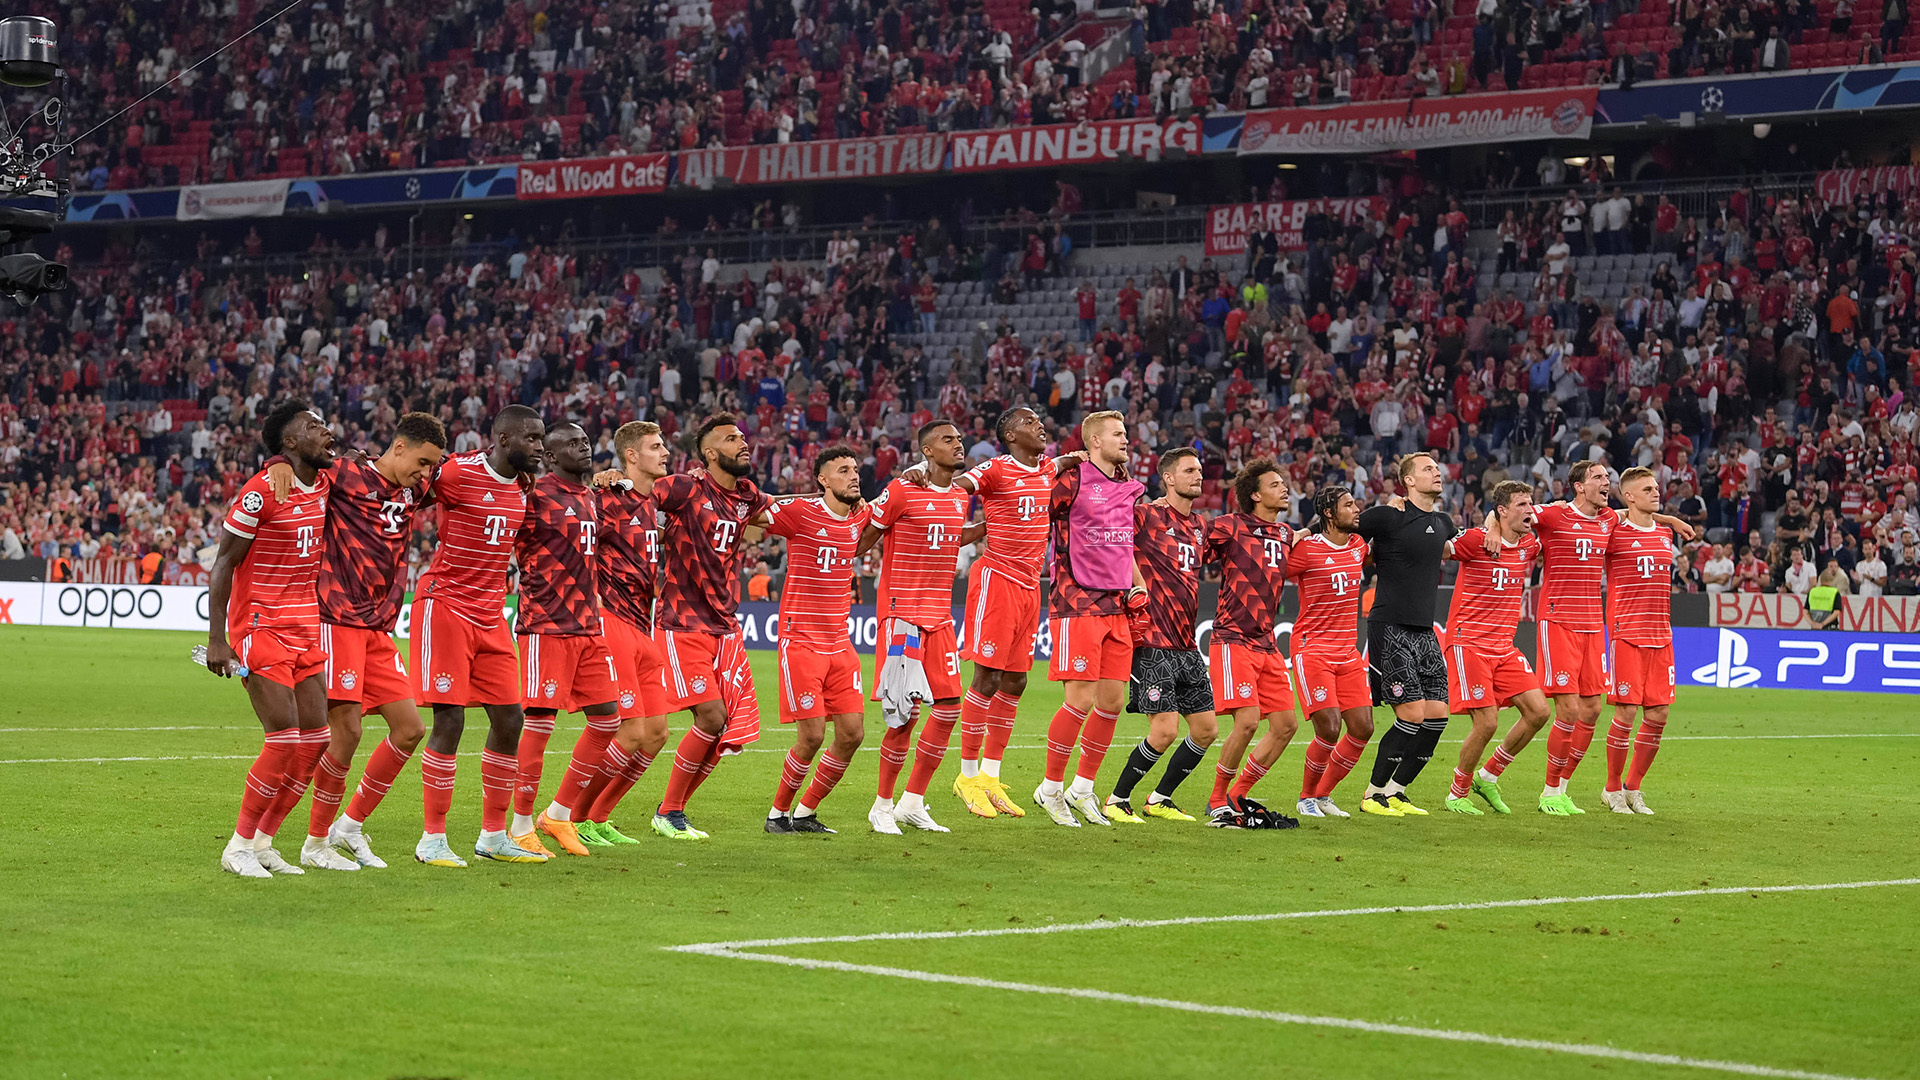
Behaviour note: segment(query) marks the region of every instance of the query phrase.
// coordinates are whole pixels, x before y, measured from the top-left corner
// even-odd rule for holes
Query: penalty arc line
[[[1267,1011],[1118,993],[1089,988],[1042,985],[889,967],[761,953],[741,952],[725,948],[681,946],[678,950],[728,959],[749,960],[815,970],[827,970],[1006,991],[1111,1002],[1298,1025],[1479,1044],[1647,1064],[1684,1067],[1783,1080],[1858,1080],[1847,1076],[1772,1067],[1733,1061],[1634,1051],[1607,1046],[1535,1040],[1451,1029],[1429,1028],[1344,1018]]]
[[[1812,892],[1920,885],[1920,878],[1770,886],[1695,888],[1634,893],[1525,898],[1509,900],[1385,906],[1143,920],[1117,919],[1041,926],[939,931],[911,931],[813,937],[795,937],[699,943],[665,947],[670,951],[713,953],[747,949],[886,941],[916,941],[1027,935],[1233,923],[1249,923],[1366,915],[1431,913],[1555,906],[1575,904],[1725,895]]]

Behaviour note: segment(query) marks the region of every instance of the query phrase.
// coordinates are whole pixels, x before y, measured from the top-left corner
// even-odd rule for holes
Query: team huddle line
[[[1583,814],[1566,787],[1595,734],[1603,698],[1613,704],[1603,802],[1618,814],[1650,814],[1639,787],[1659,747],[1674,686],[1668,589],[1678,520],[1659,514],[1658,482],[1643,468],[1620,476],[1621,512],[1607,507],[1612,478],[1599,464],[1575,464],[1570,502],[1535,507],[1527,484],[1499,484],[1485,522],[1462,532],[1438,505],[1443,471],[1424,453],[1399,461],[1400,496],[1364,510],[1343,487],[1315,492],[1312,529],[1291,528],[1288,479],[1270,459],[1251,461],[1233,480],[1234,511],[1209,519],[1195,510],[1203,475],[1196,453],[1178,448],[1159,460],[1164,496],[1149,502],[1129,470],[1125,418],[1097,411],[1081,423],[1084,451],[1048,459],[1046,427],[1031,408],[1010,408],[995,424],[1005,454],[968,469],[960,430],[937,420],[916,433],[923,461],[863,501],[856,452],[836,446],[814,460],[819,495],[773,500],[751,481],[748,440],[730,416],[709,417],[692,435],[699,468],[674,475],[659,427],[634,421],[614,433],[619,468],[595,474],[587,432],[511,405],[494,418],[490,449],[450,456],[438,421],[408,413],[379,458],[340,454],[325,419],[302,399],[270,411],[261,438],[273,455],[230,505],[212,573],[207,668],[242,679],[265,732],[221,866],[244,877],[382,866],[362,827],[418,751],[425,823],[414,857],[427,865],[464,867],[445,835],[468,708],[486,713],[477,857],[530,864],[553,858],[541,835],[573,855],[634,841],[609,819],[667,744],[670,715],[689,714],[650,828],[676,842],[705,840],[686,807],[719,762],[760,737],[761,715],[736,616],[742,547],[769,533],[786,539],[788,572],[779,607],[779,720],[795,729],[765,822],[767,833],[830,832],[817,813],[866,739],[866,702],[877,701],[884,720],[872,830],[943,832],[925,798],[959,727],[961,763],[950,790],[979,818],[1025,817],[1000,769],[1033,660],[1048,560],[1049,679],[1064,684],[1032,802],[1060,827],[1195,819],[1172,796],[1220,742],[1204,821],[1219,828],[1293,828],[1300,822],[1250,797],[1298,731],[1296,700],[1311,726],[1296,814],[1348,818],[1332,795],[1372,742],[1375,705],[1393,709],[1358,806],[1382,818],[1427,814],[1407,796],[1454,714],[1472,718],[1444,806],[1461,814],[1508,813],[1499,778],[1552,714],[1542,812]],[[869,686],[847,633],[856,559],[880,544],[879,637]],[[437,508],[440,542],[416,587],[407,657],[393,646],[414,514]],[[550,801],[538,807],[545,757],[559,711],[581,711],[586,722]],[[1151,718],[1103,799],[1095,789],[1122,708]],[[1543,560],[1538,673],[1513,644],[1534,560]],[[1201,572],[1211,564],[1220,574],[1219,608],[1206,654],[1194,647]],[[310,787],[313,800],[298,866],[277,853],[272,839]],[[970,567],[962,650],[950,604],[959,550],[984,537],[987,549]],[[389,726],[348,801],[348,771],[370,712]],[[1275,641],[1282,585],[1291,577],[1301,597],[1289,655]],[[1433,626],[1443,561],[1460,563],[1443,645]],[[1357,643],[1367,567],[1376,575],[1364,653]],[[1520,717],[1491,753],[1499,709],[1511,705]],[[519,606],[510,624],[502,605],[516,564]],[[1161,778],[1143,800],[1134,791],[1165,757]]]

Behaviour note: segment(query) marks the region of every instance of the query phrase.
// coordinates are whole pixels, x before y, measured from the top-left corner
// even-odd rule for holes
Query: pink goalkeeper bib
[[[1091,462],[1079,464],[1080,490],[1068,514],[1069,538],[1073,579],[1085,589],[1127,590],[1133,585],[1134,553],[1134,505],[1145,486],[1132,478],[1114,480]]]

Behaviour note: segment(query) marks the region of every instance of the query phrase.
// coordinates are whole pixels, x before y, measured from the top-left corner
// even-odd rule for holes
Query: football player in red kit
[[[424,822],[415,858],[430,865],[464,867],[447,842],[445,831],[455,780],[456,756],[470,705],[485,708],[490,728],[481,756],[482,824],[473,852],[479,857],[508,862],[543,862],[549,856],[514,842],[506,831],[517,770],[516,753],[524,719],[517,659],[504,609],[507,575],[526,510],[525,492],[543,450],[544,423],[531,408],[510,404],[494,418],[491,449],[449,457],[436,472],[431,491],[440,511],[439,542],[429,567],[415,586],[409,657],[418,698],[433,709],[434,721],[423,756]]]
[[[849,637],[855,551],[870,514],[860,495],[860,457],[849,447],[837,446],[822,451],[812,464],[820,495],[775,503],[767,533],[786,538],[787,571],[781,592],[779,615],[780,714],[782,722],[795,724],[795,746],[787,753],[765,828],[768,833],[833,833],[815,814],[820,803],[840,781],[864,738],[864,701],[859,660]],[[829,721],[835,735],[832,748],[820,755]],[[800,792],[812,767],[814,779],[803,797]]]
[[[662,575],[655,639],[666,658],[666,685],[670,711],[689,711],[693,723],[676,748],[672,772],[652,822],[655,832],[672,840],[705,840],[706,834],[688,823],[686,804],[725,754],[735,752],[759,737],[759,716],[752,675],[735,616],[739,599],[738,566],[748,527],[768,524],[771,501],[750,478],[753,450],[732,415],[709,416],[694,433],[693,449],[701,465],[694,471],[668,476],[654,483],[651,498],[663,524],[663,540],[670,572]]]
[[[1656,519],[1661,503],[1659,481],[1651,469],[1636,467],[1623,472],[1618,489],[1626,510],[1607,541],[1607,625],[1611,644],[1609,701],[1615,707],[1607,738],[1607,779],[1603,800],[1610,809],[1619,814],[1652,814],[1641,794],[1641,784],[1658,751],[1674,695],[1675,678],[1671,610],[1674,548],[1671,530]],[[1641,716],[1639,731],[1634,733],[1635,713]]]
[[[1315,736],[1307,749],[1297,810],[1301,817],[1344,818],[1351,816],[1332,802],[1331,792],[1358,763],[1373,734],[1373,710],[1365,657],[1358,651],[1358,612],[1369,545],[1355,533],[1360,513],[1358,502],[1347,488],[1331,486],[1318,490],[1313,502],[1319,529],[1296,537],[1287,557],[1287,571],[1298,587],[1300,610],[1291,634],[1292,668],[1301,705],[1313,727]]]
[[[1240,512],[1215,518],[1208,531],[1208,560],[1221,566],[1219,606],[1210,644],[1210,666],[1218,712],[1230,714],[1234,724],[1224,740],[1209,805],[1209,824],[1218,827],[1266,826],[1286,828],[1298,825],[1297,819],[1269,812],[1247,795],[1277,760],[1297,729],[1288,664],[1274,637],[1292,534],[1290,527],[1277,519],[1289,508],[1290,496],[1285,474],[1271,458],[1250,461],[1235,478],[1233,493]],[[1264,717],[1267,730],[1249,754],[1248,748]]]
[[[1469,530],[1452,541],[1446,554],[1461,564],[1452,595],[1445,635],[1452,715],[1468,715],[1471,720],[1445,805],[1450,811],[1477,816],[1483,813],[1467,796],[1478,795],[1497,813],[1511,813],[1498,786],[1500,775],[1547,721],[1547,703],[1532,669],[1513,642],[1522,613],[1524,593],[1541,543],[1532,531],[1531,486],[1524,481],[1500,481],[1489,495],[1489,526]],[[1498,710],[1509,705],[1519,708],[1520,718],[1483,767],[1480,759],[1496,731]]]
[[[329,741],[316,585],[322,561],[327,498],[336,439],[308,401],[294,398],[271,409],[261,434],[268,450],[288,456],[297,482],[287,501],[273,500],[265,471],[255,475],[241,489],[227,513],[210,580],[207,668],[220,677],[242,676],[253,708],[264,729],[264,747],[248,771],[235,830],[221,856],[221,869],[250,879],[304,873],[255,837],[271,836],[279,821],[269,817],[281,804],[283,785],[303,784]]]
[[[520,574],[516,623],[526,718],[518,752],[513,821],[509,832],[522,846],[540,848],[538,837],[530,836],[536,825],[572,855],[589,854],[569,816],[534,815],[546,750],[559,709],[578,709],[586,715],[587,739],[603,750],[618,726],[614,663],[602,635],[595,553],[598,541],[597,497],[588,484],[592,468],[592,446],[582,426],[565,422],[549,430],[543,438],[547,469],[527,493],[527,516],[515,544]],[[579,783],[588,777],[570,771],[566,782]]]
[[[928,832],[948,832],[926,810],[923,797],[945,754],[959,716],[962,688],[951,600],[958,550],[982,536],[985,526],[967,524],[970,494],[952,484],[965,458],[965,445],[956,426],[945,419],[922,426],[915,440],[926,462],[924,480],[894,479],[873,503],[856,555],[884,539],[877,603],[880,631],[876,649],[873,698],[882,702],[889,726],[882,739],[876,799],[868,814],[873,831],[897,835],[902,822]],[[912,654],[918,651],[931,713],[918,741],[905,792],[896,806],[893,796],[898,774],[905,765],[917,711],[901,689],[911,683]]]
[[[546,812],[549,819],[574,821],[577,834],[587,846],[640,843],[610,824],[611,814],[664,747],[668,732],[664,658],[653,632],[661,543],[651,489],[668,473],[670,454],[657,424],[633,420],[614,433],[614,450],[621,468],[596,475],[599,530],[595,548],[604,642],[613,661],[619,723],[610,740],[602,740],[591,726],[585,730],[574,748],[567,775]]]

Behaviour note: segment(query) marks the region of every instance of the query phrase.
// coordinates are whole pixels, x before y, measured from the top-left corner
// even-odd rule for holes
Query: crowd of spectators
[[[214,538],[220,509],[258,461],[254,422],[278,396],[310,394],[348,445],[374,449],[401,411],[426,408],[448,422],[455,451],[480,447],[489,416],[512,401],[585,424],[608,460],[612,429],[630,418],[657,420],[672,440],[712,411],[740,414],[753,443],[756,477],[772,491],[807,491],[812,457],[836,442],[858,447],[870,495],[908,459],[909,432],[936,414],[960,423],[976,458],[993,454],[992,419],[1011,404],[1034,406],[1056,427],[1058,451],[1076,447],[1076,418],[1101,407],[1128,414],[1138,476],[1152,484],[1158,454],[1175,445],[1201,450],[1215,510],[1226,479],[1254,456],[1278,457],[1302,496],[1329,482],[1384,498],[1394,455],[1428,449],[1448,465],[1447,503],[1467,523],[1483,514],[1481,494],[1503,478],[1533,480],[1542,500],[1561,496],[1573,460],[1654,467],[1673,508],[1700,528],[1675,583],[1678,588],[1795,589],[1830,566],[1860,591],[1910,591],[1920,570],[1915,401],[1908,390],[1916,322],[1909,205],[1888,195],[1834,207],[1813,196],[1731,196],[1703,220],[1678,217],[1663,197],[1629,209],[1625,230],[1611,229],[1611,190],[1571,190],[1559,216],[1531,215],[1538,233],[1504,228],[1485,252],[1473,250],[1457,200],[1407,183],[1381,199],[1382,213],[1353,224],[1310,218],[1305,251],[1284,251],[1273,234],[1253,234],[1245,260],[1178,258],[1111,289],[1093,285],[1099,252],[1063,250],[1037,222],[1025,245],[1003,248],[935,218],[900,234],[851,227],[833,241],[827,262],[730,267],[695,244],[669,266],[636,267],[554,246],[525,245],[507,257],[408,272],[377,261],[317,258],[303,277],[119,262],[76,274],[74,288],[0,325],[14,349],[0,359],[0,556],[164,553],[170,567],[191,567]],[[943,349],[924,344],[959,284],[1016,299],[1030,288],[1074,288],[1079,332],[1019,335],[1012,307]],[[1652,253],[1652,271],[1617,308],[1582,287],[1574,250]],[[1539,282],[1533,291],[1493,288],[1501,273]]]
[[[70,131],[91,132],[75,150],[78,189],[95,190],[670,150],[723,145],[1193,113],[1755,70],[1913,58],[1906,0],[1744,0],[1732,5],[1670,0],[1451,0],[1236,0],[1135,0],[1116,21],[1099,21],[1090,3],[1016,0],[391,0],[295,5],[249,36],[268,9],[253,0],[197,0],[197,19],[150,0],[78,0],[48,10],[62,27]],[[1082,78],[1090,46],[1124,34],[1129,57],[1096,81]]]

